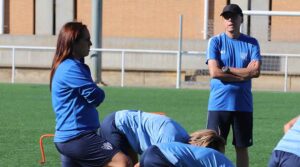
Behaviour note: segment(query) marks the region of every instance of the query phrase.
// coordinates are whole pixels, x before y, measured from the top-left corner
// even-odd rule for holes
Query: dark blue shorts
[[[106,165],[111,160],[114,155],[120,151],[119,149],[118,149],[95,132],[90,132],[75,138],[69,141],[65,142],[63,142],[55,143],[57,149],[61,154],[62,167],[89,167],[94,166],[101,167]]]
[[[296,167],[300,166],[300,157],[294,154],[282,151],[276,150],[272,153],[268,166],[269,167]]]
[[[101,124],[101,134],[103,138],[110,142],[115,146],[119,148],[123,153],[127,155],[129,154],[128,151],[131,147],[125,135],[118,129],[117,128],[115,124],[115,112],[112,113],[105,117]]]
[[[157,146],[153,145],[152,145],[143,153],[140,159],[140,167],[175,167],[174,165],[169,162],[169,161],[160,150]]]
[[[241,112],[237,111],[233,112],[225,111],[209,111],[208,114],[207,128],[210,129],[214,130],[218,133],[219,133],[226,141],[230,130],[230,126],[232,126],[233,134],[233,140],[232,144],[236,146],[237,147],[248,147],[252,145],[253,145],[253,112]]]

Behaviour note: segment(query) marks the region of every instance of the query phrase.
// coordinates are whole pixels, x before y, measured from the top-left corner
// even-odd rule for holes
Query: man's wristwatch
[[[230,73],[230,68],[227,66],[223,66],[221,70],[222,70],[223,73]]]

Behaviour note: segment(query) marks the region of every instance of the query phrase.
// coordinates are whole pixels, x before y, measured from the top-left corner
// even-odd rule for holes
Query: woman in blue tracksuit
[[[52,104],[56,119],[55,134],[54,141],[57,149],[61,155],[62,167],[68,167],[109,166],[121,166],[123,167],[130,166],[130,160],[117,148],[109,142],[103,139],[97,132],[100,126],[98,112],[96,109],[103,101],[105,97],[104,91],[95,84],[92,79],[89,68],[84,62],[84,57],[88,55],[91,44],[90,35],[86,25],[79,22],[68,22],[61,29],[58,37],[56,49],[51,69],[50,78],[50,86],[52,98]]]

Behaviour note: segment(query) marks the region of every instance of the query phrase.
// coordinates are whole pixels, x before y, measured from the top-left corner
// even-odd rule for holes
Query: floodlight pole
[[[102,46],[102,0],[93,0],[92,3],[92,36],[91,36],[94,49],[95,48],[101,48]],[[92,76],[93,78],[95,83],[101,83],[102,81],[101,75],[102,67],[102,56],[101,52],[93,51],[91,54],[91,62],[92,60],[91,67]]]
[[[203,39],[206,40],[207,40],[208,36],[208,26],[209,22],[208,24],[209,20],[208,22],[209,12],[209,0],[204,0],[204,17],[203,32]]]
[[[4,0],[0,0],[0,34],[4,34],[4,26],[5,12],[5,4]]]
[[[182,55],[182,23],[183,17],[184,16],[180,15],[179,20],[179,34],[178,47],[177,62],[177,78],[176,87],[178,90],[181,86],[181,71]]]

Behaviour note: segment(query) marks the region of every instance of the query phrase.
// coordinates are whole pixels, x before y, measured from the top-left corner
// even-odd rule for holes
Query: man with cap
[[[217,132],[226,140],[230,130],[230,126],[232,126],[233,134],[233,140],[232,144],[235,146],[236,154],[236,167],[248,167],[249,165],[248,147],[252,145],[253,117],[253,101],[251,89],[251,79],[259,77],[261,64],[261,58],[259,45],[257,40],[240,32],[240,26],[243,21],[243,14],[241,8],[235,4],[230,4],[225,6],[221,14],[224,24],[225,32],[222,33],[211,38],[208,43],[206,65],[207,63],[211,79],[210,84],[211,88],[208,105],[208,115],[207,128],[215,130]]]

